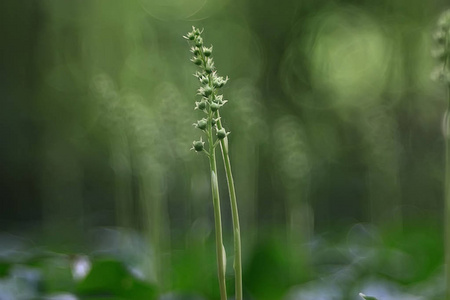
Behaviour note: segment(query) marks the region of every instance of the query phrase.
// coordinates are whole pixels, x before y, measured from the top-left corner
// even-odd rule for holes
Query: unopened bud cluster
[[[440,17],[437,23],[437,28],[433,36],[435,42],[435,46],[432,51],[432,55],[438,60],[438,65],[436,69],[433,74],[433,78],[443,82],[450,85],[450,25],[450,10],[446,10]]]
[[[198,90],[198,95],[202,98],[195,102],[195,109],[203,112],[207,115],[192,125],[201,130],[210,138],[214,131],[218,140],[224,139],[229,133],[222,127],[218,128],[219,120],[219,109],[228,102],[223,99],[223,95],[219,94],[219,89],[223,87],[228,81],[228,77],[218,76],[212,56],[213,46],[205,47],[202,36],[201,35],[203,31],[193,27],[192,31],[183,37],[192,43],[191,52],[193,55],[191,61],[200,68],[194,75],[199,81],[201,85]],[[204,143],[201,138],[199,141],[194,141],[192,149],[198,152],[205,151],[204,147]],[[209,141],[214,140],[209,138]]]

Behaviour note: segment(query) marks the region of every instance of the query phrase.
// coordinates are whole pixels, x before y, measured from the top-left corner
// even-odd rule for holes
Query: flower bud
[[[214,99],[212,100],[215,102],[221,106],[222,106],[228,102],[228,100],[224,100],[223,97],[223,95],[216,95]]]
[[[203,64],[202,63],[202,60],[201,59],[197,57],[193,57],[191,60],[194,64],[199,65]]]
[[[438,44],[443,45],[445,44],[446,36],[445,32],[441,30],[437,30],[433,35],[433,38]]]
[[[203,52],[206,57],[207,57],[211,56],[212,52],[212,46],[209,48],[203,47]]]
[[[202,76],[200,77],[199,78],[200,82],[205,85],[209,83],[209,78],[206,76]]]
[[[213,66],[214,66],[213,62],[211,58],[207,58],[209,59],[206,61],[205,69],[206,73],[211,74],[213,70]]]
[[[197,123],[192,124],[197,128],[203,130],[205,130],[207,126],[207,119],[203,118],[203,119],[197,121]]]
[[[438,27],[439,27],[444,31],[446,31],[450,29],[450,10],[447,10],[442,13],[438,21]]]
[[[198,47],[202,47],[203,43],[203,39],[199,36],[197,37],[196,37],[195,41],[195,45]]]
[[[194,141],[193,144],[193,148],[192,146],[191,150],[195,150],[196,152],[200,152],[204,150],[204,144],[206,144],[202,141],[201,137],[199,141]]]
[[[210,86],[206,86],[203,88],[201,88],[201,94],[205,97],[207,97],[211,95],[212,94],[212,90]]]
[[[222,140],[223,139],[228,135],[228,134],[225,129],[226,128],[222,128],[218,130],[217,131],[217,135],[218,139]]]
[[[204,110],[206,109],[206,101],[203,101],[203,100],[199,102],[195,102],[196,106],[195,109]]]
[[[199,36],[203,30],[201,31],[197,28],[193,27],[193,33],[195,36]]]
[[[215,112],[220,108],[220,105],[218,103],[214,102],[213,101],[210,105],[212,111]]]
[[[196,56],[200,54],[200,49],[197,47],[193,48],[193,51],[192,51],[195,56],[196,54]]]
[[[213,81],[213,86],[216,88],[220,88],[224,86],[227,82],[228,81],[228,77],[224,79],[223,77],[215,77]]]
[[[194,32],[188,32],[186,36],[183,36],[184,38],[190,40],[194,40],[195,37]]]

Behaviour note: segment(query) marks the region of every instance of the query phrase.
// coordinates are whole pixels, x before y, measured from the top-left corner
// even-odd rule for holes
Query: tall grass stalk
[[[444,118],[443,132],[445,141],[445,172],[444,193],[445,209],[444,215],[445,251],[445,270],[446,294],[445,299],[450,300],[450,125],[450,44],[450,10],[446,10],[439,18],[436,31],[434,34],[434,39],[436,43],[436,47],[433,51],[433,55],[438,59],[439,63],[436,70],[435,77],[444,83],[446,87],[447,99],[447,106]]]
[[[229,155],[228,141],[227,136],[230,134],[223,127],[219,111],[222,106],[228,101],[223,99],[223,95],[219,94],[219,90],[227,83],[228,78],[219,77],[214,66],[214,62],[211,56],[212,52],[212,46],[208,48],[204,47],[203,40],[201,36],[202,31],[193,27],[193,30],[185,36],[186,39],[192,41],[195,45],[190,49],[194,56],[190,61],[199,66],[200,71],[194,74],[199,80],[202,86],[198,90],[198,94],[202,97],[201,101],[197,102],[195,108],[205,113],[207,117],[197,121],[194,126],[203,131],[206,135],[209,148],[209,152],[205,150],[202,138],[198,141],[193,142],[193,150],[204,153],[209,157],[211,173],[211,183],[215,217],[216,243],[219,285],[222,300],[226,300],[226,293],[225,274],[226,264],[225,251],[222,240],[222,229],[220,209],[220,202],[218,186],[215,148],[220,144],[227,180],[230,199],[233,228],[234,242],[235,295],[235,300],[242,300],[242,273],[241,250],[240,228],[237,203],[234,183]]]
[[[226,175],[230,199],[232,219],[233,223],[234,247],[234,259],[235,281],[235,300],[242,300],[242,264],[240,228],[238,209],[235,188],[234,181],[232,173],[230,160],[229,155],[228,140],[226,136],[224,139],[220,141],[221,149],[224,165],[226,171]],[[219,112],[217,112],[217,120],[218,118],[217,126],[220,131],[223,128],[221,123],[220,118]]]

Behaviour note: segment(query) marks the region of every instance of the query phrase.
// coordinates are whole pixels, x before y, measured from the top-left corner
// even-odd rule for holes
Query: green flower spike
[[[437,23],[437,27],[435,33],[433,34],[433,38],[435,42],[435,45],[431,52],[433,57],[435,57],[437,61],[437,65],[435,69],[432,74],[432,79],[437,80],[443,82],[448,85],[450,85],[450,24],[450,9],[441,15]]]
[[[201,101],[195,101],[195,108],[204,112],[208,116],[199,120],[193,124],[195,127],[201,129],[206,137],[207,145],[207,149],[205,149],[205,143],[202,139],[193,142],[192,149],[198,152],[203,152],[208,156],[211,175],[211,186],[214,211],[216,241],[217,263],[220,297],[221,300],[227,300],[226,275],[226,259],[225,248],[223,244],[219,188],[218,183],[218,175],[216,161],[216,147],[220,144],[227,181],[231,207],[231,214],[233,223],[234,249],[235,293],[234,299],[239,300],[243,300],[242,277],[241,246],[238,210],[236,196],[229,155],[228,143],[226,138],[229,133],[222,126],[219,110],[227,101],[217,91],[227,83],[229,77],[225,77],[218,76],[212,55],[213,51],[213,47],[204,47],[204,42],[201,35],[203,31],[193,27],[191,31],[185,37],[191,44],[191,51],[194,56],[191,60],[194,64],[198,66],[198,70],[194,75],[200,81],[201,85],[197,92],[202,97]]]

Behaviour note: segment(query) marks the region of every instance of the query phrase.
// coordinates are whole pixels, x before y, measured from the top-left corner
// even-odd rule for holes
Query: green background
[[[207,158],[188,150],[201,133],[191,125],[202,115],[193,110],[198,87],[187,41],[181,37],[194,27],[204,28],[205,45],[214,44],[214,58],[219,75],[231,77],[223,92],[228,103],[221,112],[229,137],[242,229],[244,288],[247,299],[357,299],[359,293],[406,299],[410,294],[425,299],[443,299],[443,208],[444,140],[441,128],[446,96],[444,87],[429,78],[436,63],[430,54],[433,47],[431,36],[438,16],[445,8],[444,1],[393,0],[367,1],[143,0],[39,1],[4,1],[0,6],[0,143],[0,258],[0,296],[11,290],[14,267],[25,262],[41,272],[40,287],[29,291],[39,295],[65,291],[137,299],[153,295],[155,288],[168,299],[178,299],[172,294],[189,295],[182,299],[217,299],[218,290],[215,272],[214,227]],[[68,261],[64,260],[66,276],[51,276],[55,255],[87,255],[100,264],[100,272],[119,274],[96,290],[96,283],[72,283]],[[228,255],[228,287],[233,294],[231,220],[224,172],[219,163],[225,243]],[[114,280],[132,280],[133,292],[123,292]],[[36,258],[40,267],[28,260],[44,250],[52,252],[51,259]],[[119,263],[136,267],[141,275],[133,277]],[[28,253],[26,259],[15,252]]]

